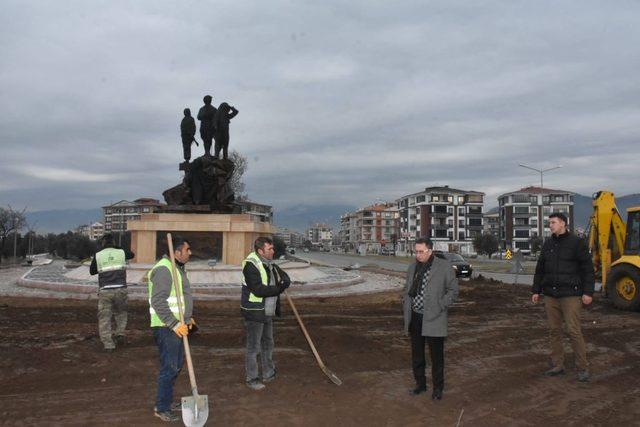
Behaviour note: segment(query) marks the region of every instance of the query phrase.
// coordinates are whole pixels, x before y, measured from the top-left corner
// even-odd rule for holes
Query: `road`
[[[382,259],[378,256],[361,256],[349,254],[342,254],[322,252],[313,252],[305,253],[299,250],[295,256],[308,261],[328,265],[340,268],[347,267],[357,264],[360,266],[369,265],[374,265],[387,270],[396,271],[406,271],[409,262],[409,258],[398,258],[390,256],[388,259]],[[475,267],[473,274],[474,277],[481,275],[487,278],[501,281],[505,283],[511,283],[525,285],[531,285],[533,282],[533,275],[529,274],[522,274],[518,275],[506,273],[495,272],[481,268]],[[496,260],[495,264],[503,263],[506,261],[500,261]],[[483,259],[483,263],[486,268],[486,263]]]

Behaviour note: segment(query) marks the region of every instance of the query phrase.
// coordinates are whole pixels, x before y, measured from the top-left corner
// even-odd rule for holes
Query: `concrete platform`
[[[290,275],[292,282],[289,292],[293,295],[333,294],[333,291],[351,293],[348,288],[361,284],[365,281],[359,272],[349,271],[328,267],[317,267],[303,262],[280,261],[276,262]],[[50,265],[32,268],[17,281],[19,287],[42,290],[51,293],[58,293],[84,295],[97,294],[97,276],[89,275],[89,266],[85,265],[69,270],[60,262],[55,262]],[[240,298],[242,275],[240,266],[218,265],[211,267],[202,261],[187,264],[187,270],[191,279],[193,293],[197,298],[214,299],[227,299]],[[130,297],[136,299],[146,299],[148,290],[146,282],[147,273],[152,264],[131,264],[126,272]],[[368,292],[359,286],[357,292]]]

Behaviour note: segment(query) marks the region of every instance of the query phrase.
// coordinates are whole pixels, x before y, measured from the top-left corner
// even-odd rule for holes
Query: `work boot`
[[[182,411],[182,406],[181,402],[173,402],[170,407],[170,411]],[[157,408],[158,407],[154,406],[154,412],[157,412]]]
[[[263,379],[263,383],[268,383],[274,380],[275,380],[276,376],[276,370],[274,370],[273,374],[268,377],[264,378]]]
[[[123,335],[116,335],[114,338],[115,342],[117,346],[122,346],[126,345],[126,337]]]
[[[266,386],[261,382],[256,379],[257,380],[252,380],[247,382],[246,384],[250,389],[258,391],[264,389]]]
[[[588,371],[586,370],[581,370],[580,372],[579,370],[577,377],[578,377],[578,381],[583,382],[589,382],[590,378],[590,375]]]
[[[550,369],[546,371],[545,371],[544,375],[548,377],[553,377],[561,375],[563,375],[565,372],[563,367],[554,367]]]
[[[410,394],[413,395],[418,395],[427,391],[427,386],[423,384],[418,384],[414,389],[410,390]]]
[[[154,415],[159,418],[163,421],[168,422],[172,422],[179,421],[180,417],[172,411],[170,410],[168,411],[160,412],[154,411]]]
[[[432,400],[436,401],[437,400],[442,400],[443,395],[443,391],[440,389],[434,389],[433,393],[432,394]]]

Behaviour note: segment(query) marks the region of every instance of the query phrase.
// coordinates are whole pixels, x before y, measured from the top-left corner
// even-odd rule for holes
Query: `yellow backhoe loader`
[[[627,210],[627,222],[625,223],[616,207],[614,193],[607,191],[599,191],[593,195],[593,212],[590,219],[588,234],[590,247],[596,272],[601,274],[602,279],[603,291],[616,307],[625,310],[640,310],[640,206],[632,207]]]

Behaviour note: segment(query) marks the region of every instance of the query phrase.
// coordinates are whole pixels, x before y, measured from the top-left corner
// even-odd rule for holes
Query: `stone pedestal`
[[[188,238],[198,240],[201,258],[216,258],[224,264],[239,265],[249,253],[253,251],[253,243],[258,236],[271,236],[275,231],[273,226],[269,223],[255,221],[249,214],[209,214],[187,213],[155,213],[151,214],[143,214],[139,220],[129,220],[126,226],[131,233],[131,249],[136,255],[133,262],[152,264],[166,252],[165,238],[168,232]],[[211,246],[210,251],[206,252],[207,246]]]

